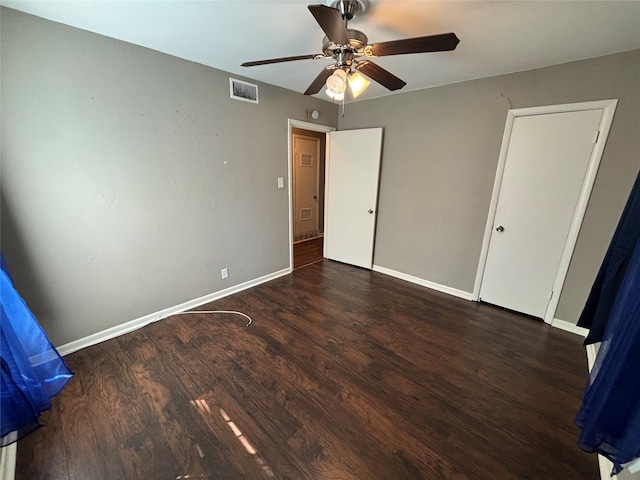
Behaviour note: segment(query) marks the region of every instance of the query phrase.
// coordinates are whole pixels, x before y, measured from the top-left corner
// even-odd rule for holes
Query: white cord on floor
[[[248,315],[244,313],[236,311],[220,311],[200,310],[194,310],[190,311],[181,312],[174,315],[195,314],[199,313],[223,314],[233,314],[240,315],[248,319],[249,321],[246,326],[249,326],[252,322],[252,318]]]

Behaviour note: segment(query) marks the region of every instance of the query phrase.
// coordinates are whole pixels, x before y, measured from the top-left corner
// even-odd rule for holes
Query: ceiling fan
[[[328,5],[311,5],[307,7],[326,35],[323,40],[322,53],[269,59],[242,63],[242,66],[247,67],[301,60],[333,58],[334,63],[325,67],[309,86],[303,94],[310,95],[318,93],[325,84],[327,88],[327,93],[333,100],[342,101],[348,85],[354,98],[362,92],[370,83],[360,73],[392,91],[403,88],[407,83],[368,59],[377,57],[417,53],[447,51],[454,50],[460,41],[454,33],[448,33],[369,44],[367,37],[362,31],[348,28],[348,22],[356,16],[362,15],[368,7],[368,0],[330,0]]]

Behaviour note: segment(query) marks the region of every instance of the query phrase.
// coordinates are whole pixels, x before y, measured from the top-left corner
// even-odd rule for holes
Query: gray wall
[[[15,282],[55,345],[60,345],[148,314],[289,267],[288,189],[277,189],[277,176],[287,177],[287,117],[304,120],[307,108],[321,110],[323,119],[337,119],[336,105],[271,86],[260,84],[260,106],[229,99],[228,73],[3,8],[2,13],[2,185],[2,246]],[[230,278],[222,282],[219,269],[229,267]]]
[[[556,317],[575,323],[583,306],[640,166],[640,49],[630,52],[550,67],[391,96],[347,105],[345,117],[339,119],[339,130],[379,126],[385,127],[378,221],[374,264],[468,292],[473,289],[506,117],[507,109],[617,98],[620,100],[557,311]]]

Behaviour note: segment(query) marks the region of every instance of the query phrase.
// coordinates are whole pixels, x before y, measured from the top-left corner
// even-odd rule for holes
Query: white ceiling
[[[364,16],[353,20],[349,26],[363,31],[371,43],[454,31],[462,42],[454,52],[428,53],[378,58],[374,61],[408,83],[401,92],[535,68],[640,48],[640,1],[479,1],[370,0],[370,9]],[[308,60],[247,68],[239,66],[241,62],[278,57],[320,53],[323,33],[306,7],[323,0],[284,0],[132,1],[0,0],[2,5],[55,21],[139,45],[302,93],[329,60]],[[386,89],[374,83],[358,100],[391,94]]]

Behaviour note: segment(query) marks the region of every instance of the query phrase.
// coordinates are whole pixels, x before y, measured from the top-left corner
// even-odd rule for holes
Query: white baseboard
[[[0,480],[13,480],[15,477],[15,469],[17,449],[17,442],[15,442],[0,449]]]
[[[149,324],[168,317],[177,313],[183,312],[199,306],[250,288],[291,273],[291,268],[286,268],[217,292],[216,292],[185,302],[116,326],[57,347],[58,352],[63,356],[79,350],[125,334],[143,327]]]
[[[589,331],[588,329],[581,327],[577,326],[577,325],[567,321],[555,318],[554,318],[551,323],[552,326],[560,329],[565,331],[580,335],[586,337]]]
[[[417,277],[377,265],[373,265],[372,270],[381,273],[432,289],[444,293],[468,300],[473,300],[473,293],[467,292],[444,285],[433,282]],[[570,322],[560,319],[554,318],[550,325],[556,328],[586,337],[588,333],[588,329],[576,325]]]
[[[433,282],[417,277],[390,269],[377,265],[373,265],[372,270],[381,273],[416,284],[438,291],[444,293],[468,300],[472,300],[472,293],[463,291],[455,288]]]

